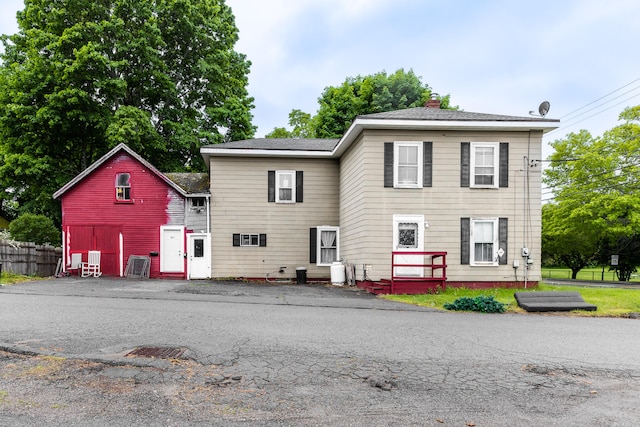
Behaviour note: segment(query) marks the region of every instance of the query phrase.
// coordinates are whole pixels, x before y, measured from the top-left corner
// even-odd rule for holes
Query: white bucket
[[[334,262],[331,267],[331,284],[336,285],[342,286],[345,282],[345,269],[344,265],[340,262]]]

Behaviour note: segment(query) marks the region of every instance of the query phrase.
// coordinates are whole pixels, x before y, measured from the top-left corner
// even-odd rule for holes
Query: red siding
[[[61,197],[63,218],[62,219],[63,231],[71,227],[78,234],[67,242],[69,253],[80,252],[86,253],[89,249],[102,250],[101,261],[104,275],[119,275],[119,260],[117,254],[119,246],[119,232],[123,234],[123,262],[125,267],[129,255],[148,255],[160,252],[160,226],[168,224],[184,224],[184,208],[180,215],[175,208],[169,211],[169,202],[176,199],[184,201],[180,194],[142,164],[124,152],[119,152],[68,191]],[[131,203],[116,202],[115,191],[116,173],[130,173],[131,195]],[[160,256],[151,256],[151,277],[159,277]]]

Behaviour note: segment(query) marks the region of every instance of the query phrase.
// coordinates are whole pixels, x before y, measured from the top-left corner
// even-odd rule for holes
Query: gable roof
[[[140,156],[125,144],[121,143],[115,147],[62,187],[53,194],[53,199],[58,199],[97,169],[121,151],[125,152],[146,167],[151,172],[179,193],[186,197],[186,193],[183,189],[160,172],[152,165]]]
[[[230,142],[222,144],[203,146],[200,152],[208,166],[210,156],[232,156],[255,157],[273,156],[284,157],[310,157],[339,158],[364,129],[440,130],[476,130],[527,131],[536,130],[547,132],[559,127],[560,120],[531,116],[511,116],[422,107],[412,108],[357,116],[341,139],[276,139],[262,138]]]

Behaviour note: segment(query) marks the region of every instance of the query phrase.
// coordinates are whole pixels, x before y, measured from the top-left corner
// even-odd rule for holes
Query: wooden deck
[[[383,279],[376,281],[358,281],[357,286],[371,293],[378,294],[416,294],[433,293],[446,289],[446,252],[398,252],[394,251],[392,254],[392,277],[389,279]],[[409,256],[415,260],[410,263],[402,262],[397,258]],[[408,275],[404,274],[407,270],[415,274]],[[422,262],[414,262],[422,256]]]

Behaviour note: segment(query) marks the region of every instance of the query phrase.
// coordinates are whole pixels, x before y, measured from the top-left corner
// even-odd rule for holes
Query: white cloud
[[[468,111],[525,115],[543,100],[551,101],[550,117],[560,117],[640,77],[640,58],[636,53],[640,30],[636,22],[640,12],[640,3],[635,0],[583,0],[520,2],[505,0],[487,0],[482,2],[419,0],[227,0],[235,15],[240,37],[236,49],[252,60],[249,93],[255,97],[254,124],[259,126],[258,136],[270,131],[274,126],[286,126],[290,110],[298,108],[313,114],[317,109],[317,99],[325,87],[340,84],[347,77],[385,71],[390,73],[402,68],[411,69],[439,93],[451,94],[453,103]],[[618,113],[626,106],[640,103],[637,97],[577,124],[568,131],[586,128],[596,135],[616,125]],[[21,0],[4,0],[0,28],[1,33],[15,33],[15,11],[24,7]],[[559,138],[563,133],[558,132],[552,137]]]

